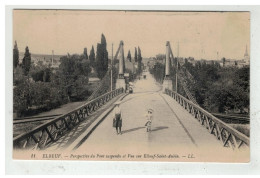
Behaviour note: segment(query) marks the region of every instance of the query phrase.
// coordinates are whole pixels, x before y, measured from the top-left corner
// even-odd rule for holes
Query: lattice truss
[[[173,91],[166,89],[166,94],[170,96],[175,100],[196,119],[198,120],[200,124],[206,128],[209,132],[209,133],[214,135],[216,138],[222,142],[224,147],[229,147],[234,149],[238,149],[242,148],[249,147],[250,144],[249,137],[246,136],[222,121],[192,102],[181,95]]]
[[[14,149],[34,149],[32,150],[40,149],[44,149],[48,147],[52,143],[56,141],[67,133],[81,122],[89,118],[89,116],[113,98],[123,93],[123,87],[104,94],[98,97],[93,100],[88,102],[82,106],[71,111],[63,115],[59,116],[52,120],[37,127],[31,131],[27,133],[19,135],[13,139],[13,143]]]

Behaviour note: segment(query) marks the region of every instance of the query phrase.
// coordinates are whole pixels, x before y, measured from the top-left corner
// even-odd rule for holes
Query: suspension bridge
[[[30,131],[14,137],[13,144],[15,151],[30,150],[39,150],[49,152],[54,152],[62,150],[69,152],[92,154],[100,155],[100,153],[113,154],[129,154],[124,160],[131,160],[131,155],[140,155],[146,153],[149,161],[155,158],[148,155],[165,155],[176,154],[180,157],[186,158],[190,161],[228,161],[235,162],[240,160],[249,161],[249,157],[250,141],[249,137],[233,128],[212,114],[200,107],[189,90],[187,80],[193,81],[193,76],[178,63],[174,63],[172,50],[169,42],[166,43],[165,76],[163,84],[158,84],[149,72],[143,72],[147,77],[133,82],[133,94],[126,93],[126,83],[124,77],[124,44],[121,40],[114,59],[118,59],[119,63],[116,68],[118,71],[117,81],[113,84],[110,79],[114,75],[111,66],[95,91],[83,105],[67,113],[49,118],[46,122]],[[123,119],[122,135],[117,135],[115,130],[112,126],[114,104],[112,104],[119,100]],[[173,84],[170,78],[170,69],[176,68],[176,78],[180,83],[185,93],[185,97],[176,92],[177,84]],[[154,109],[152,128],[151,132],[146,132],[145,126],[146,120],[145,115],[148,108]],[[101,155],[99,160],[106,160]]]

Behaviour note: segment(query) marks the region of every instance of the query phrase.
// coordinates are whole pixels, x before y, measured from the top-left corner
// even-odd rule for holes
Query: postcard
[[[13,16],[13,152],[13,160],[20,160],[116,161],[169,162],[205,162],[248,163],[250,159],[250,61],[250,12],[245,11],[237,12],[225,11],[219,12],[203,11],[139,11],[59,9],[13,9]]]

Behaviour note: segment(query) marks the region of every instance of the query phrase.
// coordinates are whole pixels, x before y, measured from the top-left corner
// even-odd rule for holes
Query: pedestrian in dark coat
[[[121,130],[122,124],[122,117],[121,110],[119,104],[120,106],[120,102],[117,102],[115,103],[116,107],[114,109],[114,114],[113,125],[116,129],[117,134],[122,134]]]

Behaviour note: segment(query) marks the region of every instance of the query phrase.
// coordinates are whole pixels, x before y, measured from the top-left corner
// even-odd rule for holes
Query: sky
[[[196,59],[220,59],[223,57],[234,59],[242,59],[244,55],[246,46],[250,52],[250,12],[153,12],[131,11],[97,11],[63,10],[13,10],[13,44],[16,39],[18,45],[19,51],[24,52],[25,47],[28,46],[32,54],[51,54],[53,49],[55,54],[67,54],[82,53],[85,46],[88,50],[88,55],[92,45],[96,51],[96,44],[100,42],[102,33],[105,35],[107,43],[107,49],[110,57],[112,52],[112,44],[114,45],[114,55],[122,39],[124,42],[124,52],[126,56],[129,49],[134,57],[134,48],[139,46],[142,52],[142,57],[153,57],[157,54],[165,54],[166,48],[166,41],[169,41],[174,55],[177,56],[177,45],[179,41],[179,57],[193,57]]]

